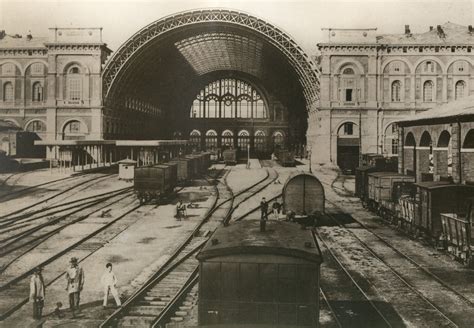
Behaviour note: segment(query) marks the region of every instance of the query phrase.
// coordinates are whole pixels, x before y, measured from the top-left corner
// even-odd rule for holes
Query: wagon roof
[[[227,227],[220,227],[214,234],[197,257],[200,260],[222,256],[244,254],[263,254],[280,255],[289,257],[305,259],[312,262],[321,263],[322,259],[321,252],[317,244],[314,239],[310,230],[304,230],[298,225],[294,223],[275,221],[267,221],[266,229],[265,233],[260,231],[260,222],[257,220],[249,220],[235,223]],[[212,239],[217,239],[218,243],[213,246]],[[311,245],[308,248],[306,244]]]
[[[404,175],[396,172],[381,171],[383,172],[374,172],[367,174],[370,176],[382,177],[387,176],[402,176]]]
[[[322,185],[321,181],[313,174],[308,172],[302,171],[296,171],[298,172],[294,172],[288,176],[288,177],[284,184],[283,189],[284,190],[289,182],[295,177],[304,175],[310,177],[314,178],[316,180]]]
[[[474,189],[474,186],[467,185],[463,184],[456,184],[446,181],[429,181],[425,182],[419,182],[414,184],[422,188],[429,189],[430,189],[450,188],[455,187],[463,187],[469,189]]]

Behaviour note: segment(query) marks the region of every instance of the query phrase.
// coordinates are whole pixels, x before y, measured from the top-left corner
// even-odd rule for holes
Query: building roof
[[[379,35],[377,39],[377,43],[388,44],[437,44],[441,45],[452,44],[474,44],[474,33],[470,33],[468,28],[469,27],[449,22],[448,22],[440,26],[442,30],[438,31],[437,27],[434,27],[433,30],[422,33],[400,34],[389,34]]]
[[[29,41],[27,37],[18,37],[9,35],[5,35],[4,37],[0,39],[0,48],[5,49],[17,49],[42,48],[46,48],[45,44],[49,39],[46,37],[32,37]]]
[[[458,118],[460,117],[474,115],[474,95],[466,97],[438,106],[431,109],[415,115],[414,117],[410,117],[396,122],[402,125],[406,125],[420,121],[433,120],[443,118]]]
[[[200,260],[223,256],[251,254],[254,255],[279,255],[296,258],[304,259],[312,262],[321,263],[322,259],[321,252],[312,235],[310,230],[303,230],[298,224],[278,221],[267,221],[266,226],[266,231],[260,232],[260,223],[257,219],[237,222],[226,227],[220,227],[206,244],[197,257]],[[217,243],[212,242],[217,239]]]

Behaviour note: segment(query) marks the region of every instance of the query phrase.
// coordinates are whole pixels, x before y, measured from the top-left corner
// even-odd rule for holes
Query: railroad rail
[[[0,308],[0,321],[5,319],[22,306],[28,302],[29,298],[24,296],[28,294],[29,283],[28,279],[34,269],[34,267],[21,274],[8,280],[0,286],[0,297],[11,300],[12,305]],[[135,201],[123,207],[117,216],[111,217],[109,221],[105,223],[100,227],[83,237],[37,265],[47,269],[50,264],[59,259],[65,256],[69,253],[94,237],[125,217],[138,209],[143,205],[137,204]],[[52,277],[50,281],[46,283],[46,287],[52,284],[65,274],[63,272]],[[101,248],[101,246],[100,246],[88,251],[91,252],[82,257],[81,261],[88,257]]]
[[[374,258],[385,266],[391,274],[395,277],[411,292],[425,302],[430,309],[438,314],[440,318],[444,319],[449,326],[456,327],[462,327],[465,323],[461,319],[453,318],[455,314],[451,313],[448,309],[444,309],[444,305],[437,304],[437,302],[432,298],[436,298],[436,293],[441,289],[443,297],[438,299],[446,302],[447,299],[455,300],[458,304],[463,303],[466,307],[468,312],[473,310],[473,303],[463,295],[454,289],[409,257],[398,250],[391,244],[368,227],[360,222],[354,219],[354,222],[366,230],[385,246],[393,253],[394,253],[413,266],[426,277],[433,278],[437,285],[430,289],[433,295],[425,295],[425,293],[415,286],[416,283],[411,282],[407,275],[401,272],[402,268],[397,269],[389,263],[388,256],[379,255],[382,250],[376,250],[366,242],[359,237],[356,233],[337,217],[334,214],[326,214],[339,228],[343,229],[370,253]],[[327,202],[338,208],[336,204],[327,200]],[[397,267],[400,267],[400,262],[398,261]],[[421,280],[422,284],[428,282]],[[421,279],[420,277],[415,279]]]
[[[98,182],[98,180],[106,179],[110,178],[115,174],[106,174],[106,175],[98,178],[95,176],[89,179],[85,179],[85,181],[81,181],[66,189],[52,194],[41,200],[28,205],[22,208],[15,210],[12,212],[0,216],[0,220],[8,219],[10,217],[14,215],[26,212],[28,210],[33,209],[38,206],[56,198],[64,199],[64,196],[68,193],[72,191],[76,191],[76,189],[80,187],[84,187],[91,183],[94,184]],[[24,214],[29,214],[28,212]]]
[[[154,275],[123,304],[122,308],[116,311],[102,323],[100,327],[113,327],[119,324],[126,326],[137,326],[144,325],[154,327],[163,327],[172,318],[184,297],[197,283],[198,275],[198,262],[194,258],[186,263],[195,263],[187,267],[187,272],[181,272],[181,278],[175,279],[178,283],[173,280],[164,280],[174,272],[170,267],[180,258],[189,254],[195,254],[204,244],[214,230],[224,222],[229,222],[234,209],[246,200],[265,188],[270,176],[270,184],[274,179],[274,175],[269,173],[262,179],[235,194],[231,190],[227,184],[227,176],[230,172],[229,170],[223,178],[224,182],[219,181],[216,189],[217,195],[215,202],[203,219],[185,241],[173,254],[167,262]],[[162,290],[163,281],[169,281],[164,285],[170,288]]]

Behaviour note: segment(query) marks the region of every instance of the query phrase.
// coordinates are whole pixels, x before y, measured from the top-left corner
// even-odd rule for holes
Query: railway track
[[[115,174],[109,174],[99,177],[95,176],[73,184],[73,185],[53,194],[49,195],[42,199],[33,203],[0,216],[0,222],[13,216],[18,215],[22,213],[26,215],[30,214],[29,210],[35,211],[34,210],[42,205],[46,206],[53,205],[59,202],[64,200],[69,197],[84,189],[89,188],[93,185],[105,179],[111,178]],[[15,198],[15,205],[18,201]]]
[[[456,327],[464,327],[469,326],[469,321],[466,317],[466,313],[473,313],[474,308],[471,301],[412,259],[401,252],[394,246],[371,229],[359,222],[342,218],[338,215],[328,213],[327,215],[335,224],[338,230],[328,234],[328,237],[340,238],[344,236],[360,245],[365,256],[371,256],[372,260],[366,260],[378,270],[386,272],[383,277],[390,286],[399,285],[398,291],[404,290],[405,294],[395,296],[391,303],[396,304],[411,302],[417,307],[419,313],[414,313],[403,305],[402,310],[407,311],[409,316],[413,318],[417,316],[427,316],[434,321],[436,317],[436,322],[444,322],[445,326]],[[338,206],[329,201],[327,201],[334,206]],[[385,290],[390,295],[391,290]],[[354,222],[358,227],[354,227]],[[366,274],[370,276],[370,271]],[[451,306],[456,303],[456,307]]]
[[[125,302],[123,306],[104,321],[100,327],[164,327],[166,322],[183,320],[178,317],[187,315],[186,309],[179,311],[180,306],[190,290],[196,288],[198,277],[198,262],[194,257],[208,239],[210,234],[221,224],[229,221],[234,209],[267,186],[269,182],[274,181],[275,176],[269,173],[264,178],[234,195],[228,186],[226,180],[228,172],[223,178],[224,182],[219,182],[216,187],[217,195],[214,205],[211,210],[207,213],[202,221],[188,238],[176,251],[156,274]],[[179,259],[184,259],[181,263]],[[175,274],[174,278],[170,278]]]
[[[23,245],[15,250],[10,249],[11,253],[7,256],[2,256],[2,261],[8,266],[2,270],[7,269],[9,265],[31,250],[43,243],[52,236],[68,226],[82,221],[106,207],[115,206],[120,202],[121,206],[113,209],[113,215],[106,219],[97,227],[83,236],[65,245],[59,250],[55,249],[50,256],[33,267],[20,274],[12,276],[4,272],[1,277],[0,294],[0,298],[9,300],[0,304],[0,320],[4,320],[22,306],[28,302],[28,298],[29,282],[29,277],[36,266],[40,266],[44,268],[46,286],[50,285],[60,278],[64,273],[62,270],[58,271],[54,267],[59,265],[56,263],[63,263],[65,258],[67,257],[83,244],[89,243],[94,246],[86,251],[82,250],[78,252],[82,260],[93,254],[102,247],[100,233],[142,206],[136,202],[136,198],[131,199],[131,193],[124,192],[111,196],[108,201],[101,200],[92,205],[88,205],[80,211],[76,213],[77,217],[65,224],[58,226],[52,228],[46,232],[38,230],[37,234],[33,234],[23,240]],[[94,242],[97,238],[98,242]]]

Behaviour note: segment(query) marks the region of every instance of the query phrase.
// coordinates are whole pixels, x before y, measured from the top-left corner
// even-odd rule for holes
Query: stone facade
[[[320,63],[320,102],[318,108],[309,115],[308,141],[312,149],[312,159],[314,163],[338,163],[338,156],[344,155],[339,145],[344,144],[343,138],[353,138],[352,147],[359,148],[362,153],[380,153],[389,156],[398,154],[398,135],[393,122],[459,98],[474,94],[474,32],[472,28],[451,23],[447,23],[423,33],[413,34],[406,25],[404,34],[396,35],[378,35],[375,29],[325,29],[327,40],[317,45],[321,52]],[[352,134],[348,136],[342,128],[346,124],[353,125]]]
[[[102,88],[101,75],[102,67],[110,51],[102,40],[102,28],[52,28],[48,38],[39,38],[29,35],[25,37],[8,35],[0,32],[0,118],[13,123],[20,128],[37,133],[42,140],[84,139],[101,139],[103,135],[102,112]]]

